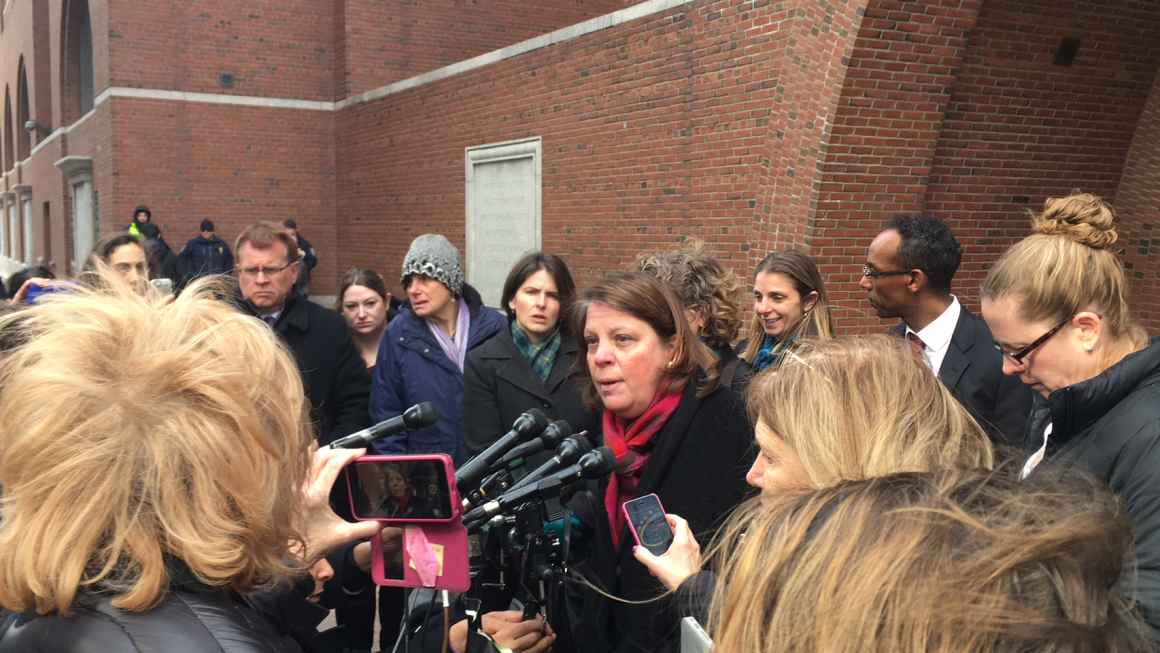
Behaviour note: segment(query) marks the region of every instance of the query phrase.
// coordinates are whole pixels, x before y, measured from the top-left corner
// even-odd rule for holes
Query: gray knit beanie
[[[464,279],[458,251],[447,238],[439,234],[423,234],[414,239],[403,262],[401,280],[402,285],[406,287],[407,277],[417,274],[423,275],[441,282],[457,296],[462,295]]]

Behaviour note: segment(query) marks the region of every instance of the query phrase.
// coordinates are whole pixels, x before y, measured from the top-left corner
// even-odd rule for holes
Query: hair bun
[[[1080,193],[1061,198],[1047,198],[1042,212],[1032,217],[1032,231],[1037,234],[1064,236],[1074,241],[1095,249],[1106,249],[1117,241],[1118,235],[1115,226],[1115,215],[1112,207],[1095,194]]]

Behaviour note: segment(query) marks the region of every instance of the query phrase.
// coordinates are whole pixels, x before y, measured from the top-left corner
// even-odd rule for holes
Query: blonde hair
[[[815,261],[805,253],[797,250],[770,253],[758,265],[753,277],[763,273],[782,274],[791,280],[803,303],[811,293],[817,293],[817,300],[811,309],[807,311],[786,337],[781,338],[774,348],[774,353],[778,354],[797,345],[797,339],[801,337],[820,339],[829,339],[834,337],[833,321],[823,281]],[[749,363],[753,363],[761,349],[765,336],[764,326],[760,317],[755,313],[751,319],[745,349],[739,356]]]
[[[166,559],[179,559],[204,583],[244,592],[296,572],[287,553],[292,543],[302,544],[297,527],[300,487],[307,477],[311,440],[302,386],[296,365],[269,328],[213,297],[226,290],[213,280],[197,281],[173,301],[152,291],[140,296],[106,268],[97,272],[103,282],[47,296],[36,305],[0,319],[0,331],[17,344],[0,358],[0,487],[0,605],[11,611],[68,614],[79,593],[97,591],[113,594],[115,607],[134,612],[147,611],[162,599],[170,581]]]
[[[1127,338],[1139,347],[1148,340],[1143,330],[1132,322],[1129,312],[1127,282],[1121,261],[1110,248],[1118,240],[1114,210],[1098,196],[1084,193],[1046,200],[1043,211],[1032,215],[1032,234],[1007,250],[990,270],[982,287],[982,298],[994,300],[1006,296],[1018,297],[1020,317],[1027,321],[1063,322],[1090,305],[1099,314],[1113,339]]]
[[[733,272],[725,268],[707,251],[703,242],[698,240],[691,240],[680,249],[670,251],[640,254],[635,265],[640,271],[654,276],[671,287],[685,308],[696,311],[702,315],[705,324],[700,334],[707,344],[716,349],[731,347],[739,335],[741,327],[741,284]]]
[[[757,376],[748,390],[749,409],[755,423],[759,418],[799,456],[813,487],[820,488],[840,482],[906,471],[926,471],[946,467],[993,467],[994,455],[989,439],[978,424],[901,338],[881,334],[806,342],[790,353],[777,369]]]
[[[787,492],[744,504],[723,530],[718,551],[723,552],[708,628],[718,650],[766,653],[1013,653],[1132,653],[1154,649],[1141,622],[1117,592],[1116,584],[1131,559],[1131,526],[1113,496],[1094,480],[1073,473],[1067,478],[1038,473],[1023,484],[1008,474],[966,470],[947,470],[929,473],[907,473],[847,483],[810,493]]]

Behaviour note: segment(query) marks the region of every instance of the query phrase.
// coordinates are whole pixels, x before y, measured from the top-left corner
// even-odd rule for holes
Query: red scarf
[[[662,392],[657,395],[644,413],[629,423],[605,410],[603,417],[603,441],[616,456],[616,471],[610,476],[605,496],[605,507],[608,515],[613,546],[618,551],[621,531],[626,524],[620,505],[634,497],[641,476],[651,454],[651,441],[675,412],[681,401],[682,393],[679,389],[675,391]]]

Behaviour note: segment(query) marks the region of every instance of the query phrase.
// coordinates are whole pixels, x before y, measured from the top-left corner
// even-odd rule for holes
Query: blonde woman
[[[775,497],[786,491],[828,487],[843,481],[864,479],[905,471],[926,471],[948,467],[987,468],[994,466],[994,454],[986,433],[902,340],[883,334],[806,343],[789,353],[775,372],[759,375],[749,388],[748,401],[759,451],[745,479],[765,497]],[[701,568],[701,553],[694,535],[683,518],[668,516],[675,532],[674,543],[663,556],[655,556],[641,546],[634,550],[635,557],[669,589],[675,589]],[[712,582],[702,577],[697,583]]]
[[[1124,268],[1112,248],[1118,239],[1113,209],[1095,195],[1080,194],[1047,200],[1044,210],[1032,218],[1032,234],[1009,249],[989,272],[982,289],[982,313],[1003,356],[1003,373],[1017,377],[1038,394],[1025,441],[1024,474],[1031,474],[1042,459],[1068,467],[1088,471],[1108,483],[1124,502],[1135,531],[1139,570],[1135,588],[1146,619],[1160,637],[1160,341],[1150,338],[1131,319]]]
[[[133,283],[106,269],[93,288],[74,288],[0,320],[0,332],[12,346],[0,360],[0,452],[0,510],[0,606],[16,615],[0,638],[0,651],[275,651],[300,649],[248,600],[257,589],[301,574],[327,551],[346,541],[369,537],[378,530],[377,524],[346,524],[328,508],[329,489],[341,468],[362,450],[319,452],[311,463],[311,438],[301,382],[294,362],[265,325],[213,298],[212,282],[196,282],[174,300],[151,291],[139,296]]]
[[[848,483],[810,492],[787,492],[743,506],[723,532],[718,551],[724,554],[708,626],[717,650],[762,653],[927,653],[1140,653],[1156,650],[1143,623],[1113,588],[1130,570],[1131,527],[1114,497],[1093,480],[1040,478],[1021,484],[1012,474],[949,470],[935,473],[905,473]]]
[[[831,314],[824,285],[815,261],[805,253],[795,250],[770,253],[761,261],[756,269],[753,290],[753,316],[746,341],[739,344],[740,356],[758,372],[779,365],[786,353],[794,348],[801,337],[828,339],[834,337]]]

